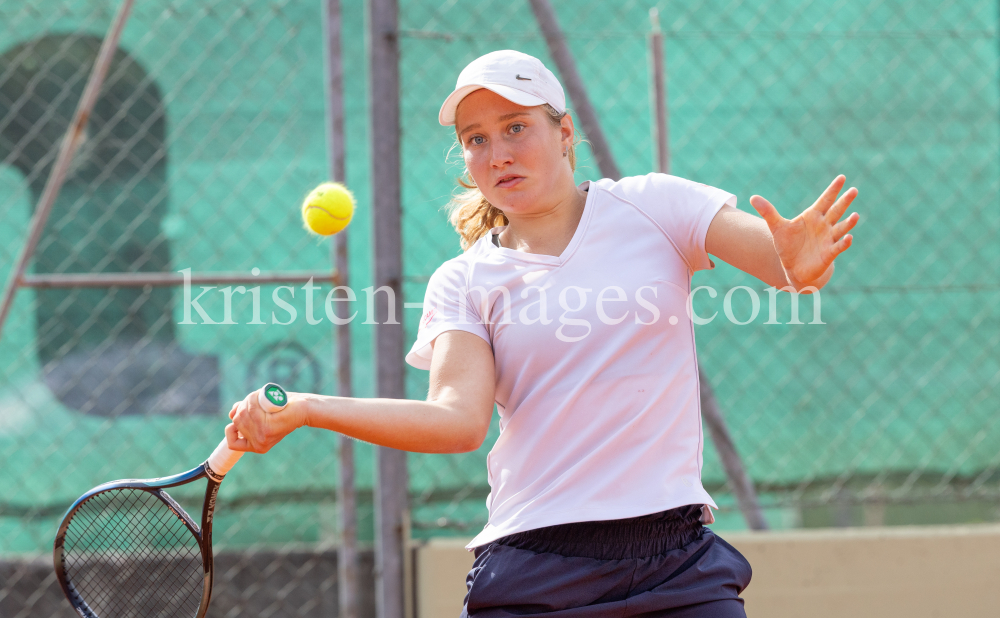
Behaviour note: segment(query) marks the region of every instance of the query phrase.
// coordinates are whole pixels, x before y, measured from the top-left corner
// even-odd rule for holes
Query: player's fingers
[[[840,239],[855,226],[859,219],[856,213],[852,213],[852,215],[845,220],[833,226],[833,238],[835,241]]]
[[[245,401],[241,401],[234,404],[233,408],[230,413],[230,419],[235,421],[240,414],[245,414],[247,409]]]
[[[826,213],[825,217],[828,222],[832,224],[839,220],[858,194],[858,190],[852,186],[838,199]]]
[[[254,390],[245,397],[244,402],[249,410],[253,410],[254,412],[258,412],[263,413],[263,411],[260,407],[258,397],[258,391]]]
[[[839,240],[833,245],[832,249],[834,257],[835,258],[848,249],[852,245],[853,236],[849,234]]]
[[[766,199],[759,195],[755,195],[750,198],[750,203],[767,223],[769,228],[773,230],[784,222],[784,218],[780,215],[775,207]]]
[[[244,437],[243,438],[237,430],[235,424],[228,424],[225,429],[225,433],[228,445],[231,450],[238,451],[246,451],[250,450],[249,445]]]
[[[846,180],[845,176],[842,174],[836,177],[815,203],[813,207],[819,210],[824,215],[835,201],[839,192]]]
[[[245,434],[245,431],[241,430],[246,428],[246,426],[249,421],[248,416],[248,409],[245,401],[241,401],[237,405],[234,412],[230,416],[233,423],[238,429],[241,429],[240,434]]]
[[[237,411],[232,420],[242,435],[251,438],[246,440],[246,450],[257,453],[265,453],[270,447],[268,434],[269,430],[265,412],[259,404],[257,391],[253,391],[247,395],[245,399],[239,403]]]

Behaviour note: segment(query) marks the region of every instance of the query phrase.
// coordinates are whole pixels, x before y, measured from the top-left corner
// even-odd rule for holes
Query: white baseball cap
[[[482,88],[490,90],[516,104],[524,106],[535,106],[547,103],[560,113],[564,112],[566,107],[563,88],[554,74],[535,57],[513,50],[500,50],[486,54],[469,63],[459,75],[455,89],[444,102],[439,113],[439,124],[446,126],[456,124],[455,116],[458,105],[467,95]]]

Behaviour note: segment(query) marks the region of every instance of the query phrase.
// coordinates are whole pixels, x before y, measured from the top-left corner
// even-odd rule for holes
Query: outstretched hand
[[[835,258],[851,246],[853,237],[847,232],[853,228],[861,216],[856,212],[852,213],[843,221],[838,221],[858,194],[858,190],[852,186],[841,197],[837,197],[846,180],[845,175],[838,175],[817,200],[800,214],[791,220],[783,218],[769,201],[758,195],[752,196],[749,201],[766,222],[771,232],[775,248],[790,282],[806,285],[821,278],[831,266]]]

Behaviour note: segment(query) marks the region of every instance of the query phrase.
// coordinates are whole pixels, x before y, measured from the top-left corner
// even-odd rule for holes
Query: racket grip
[[[233,466],[237,463],[244,453],[240,451],[234,451],[228,447],[228,442],[224,438],[207,460],[207,464],[213,473],[219,477],[225,476]]]
[[[220,477],[224,476],[237,463],[244,453],[240,451],[235,451],[229,448],[227,439],[223,439],[207,460],[207,464],[214,473]],[[269,414],[279,412],[287,406],[287,394],[282,387],[273,383],[268,383],[258,391],[258,402],[265,412]]]

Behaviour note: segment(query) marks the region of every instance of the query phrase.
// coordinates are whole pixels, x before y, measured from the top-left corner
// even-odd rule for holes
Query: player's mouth
[[[499,188],[510,188],[519,184],[525,178],[517,175],[509,174],[500,177],[497,182],[495,186]]]

